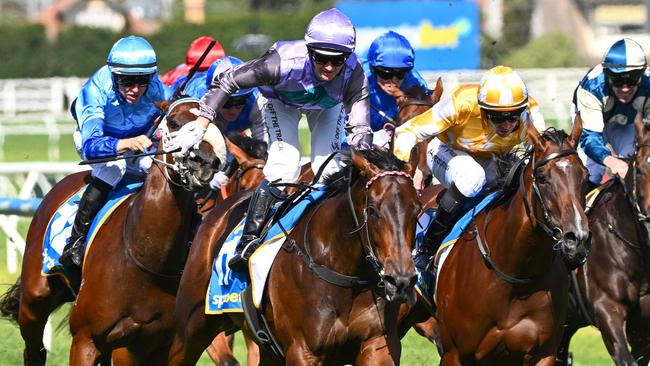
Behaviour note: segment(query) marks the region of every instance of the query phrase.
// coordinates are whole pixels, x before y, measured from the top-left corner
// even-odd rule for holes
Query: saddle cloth
[[[44,238],[42,254],[43,260],[41,273],[43,276],[58,275],[62,275],[68,286],[76,293],[78,285],[71,284],[78,282],[78,278],[73,281],[67,268],[63,267],[59,261],[59,258],[67,241],[71,234],[72,227],[81,197],[88,186],[86,185],[69,197],[57,210],[51,218],[47,226]],[[137,191],[143,184],[142,182],[125,182],[119,184],[109,195],[108,201],[98,213],[92,223],[87,236],[85,254],[87,254],[96,235],[103,223],[107,221],[113,211],[131,195]]]
[[[416,268],[418,276],[418,280],[415,287],[419,295],[424,301],[426,307],[432,312],[435,296],[435,290],[442,267],[446,259],[453,248],[456,242],[476,216],[490,203],[496,200],[503,192],[501,189],[490,193],[478,202],[474,201],[471,208],[457,221],[451,231],[443,240],[434,258],[434,262],[436,269],[436,284],[434,284],[432,276],[425,272],[421,272]],[[423,239],[428,227],[435,217],[436,213],[435,210],[428,209],[420,216],[416,231],[416,247],[420,244]]]
[[[325,195],[325,187],[320,186],[301,199],[276,223],[268,231],[261,246],[252,255],[248,264],[249,273],[242,273],[230,270],[227,264],[234,253],[236,247],[242,235],[245,217],[232,231],[227,238],[213,263],[211,277],[206,296],[205,314],[218,314],[230,312],[243,312],[241,300],[241,293],[249,284],[248,278],[253,290],[253,298],[255,306],[259,309],[267,277],[275,257],[287,237],[291,232],[306,209]]]

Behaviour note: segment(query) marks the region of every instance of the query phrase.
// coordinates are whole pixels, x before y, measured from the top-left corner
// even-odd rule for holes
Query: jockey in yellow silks
[[[417,143],[434,136],[427,148],[427,164],[432,174],[448,189],[438,197],[439,208],[436,217],[426,232],[424,240],[416,249],[415,264],[422,271],[429,270],[431,260],[440,244],[451,228],[466,201],[480,193],[485,186],[489,185],[499,177],[492,156],[506,153],[526,139],[526,129],[531,122],[538,128],[543,128],[544,121],[536,101],[529,97],[527,87],[518,74],[509,67],[497,66],[486,73],[479,84],[462,85],[427,111],[408,121],[396,129],[394,152],[400,159],[407,160],[412,147]]]

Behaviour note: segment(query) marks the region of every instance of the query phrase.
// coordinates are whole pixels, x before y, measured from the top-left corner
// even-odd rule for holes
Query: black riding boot
[[[276,199],[271,192],[273,190],[274,194],[279,195],[280,191],[276,188],[270,187],[268,180],[263,180],[261,184],[254,193],[249,204],[242,236],[235,250],[234,256],[230,260],[228,264],[231,269],[239,271],[247,271],[247,262],[251,255],[261,244],[258,237],[265,224],[270,211]]]
[[[70,237],[59,260],[61,264],[67,267],[81,267],[83,260],[86,236],[93,220],[96,215],[106,202],[108,195],[112,188],[109,184],[95,177],[89,185],[83,194],[79,203],[79,207],[75,218]]]
[[[432,270],[432,260],[440,246],[442,241],[450,231],[454,224],[465,203],[469,198],[463,195],[454,184],[441,195],[438,200],[438,210],[435,218],[428,228],[420,245],[416,247],[416,252],[414,258],[415,266],[422,272],[426,271],[435,276]]]

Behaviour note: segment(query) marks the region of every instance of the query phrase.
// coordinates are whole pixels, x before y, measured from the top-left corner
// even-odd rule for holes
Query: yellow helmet
[[[528,93],[527,88],[523,81],[517,73],[509,67],[505,66],[496,66],[488,71],[481,79],[478,95],[478,103],[481,108],[496,111],[511,111],[525,107],[528,101]]]

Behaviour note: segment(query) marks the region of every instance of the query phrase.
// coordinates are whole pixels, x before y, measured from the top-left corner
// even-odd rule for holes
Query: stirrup
[[[80,237],[74,241],[69,247],[64,249],[64,250],[59,258],[59,262],[66,267],[70,267],[74,266],[79,268],[82,266],[84,254],[84,249],[85,237]]]
[[[254,238],[247,243],[240,251],[236,251],[235,255],[229,260],[228,265],[232,270],[241,271],[246,271],[248,262],[251,256],[259,246],[260,240],[259,238]]]

